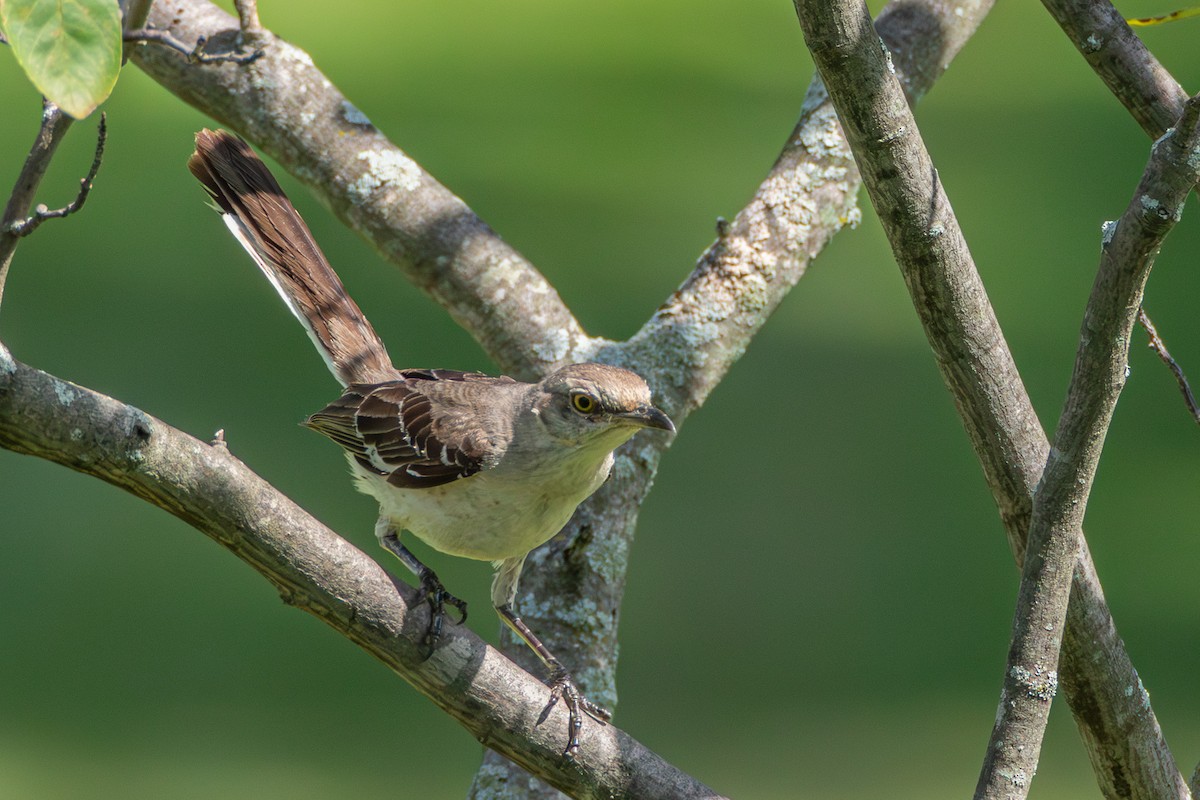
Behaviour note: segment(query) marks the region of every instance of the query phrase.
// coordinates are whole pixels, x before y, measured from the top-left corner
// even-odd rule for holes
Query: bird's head
[[[654,428],[674,433],[675,428],[669,417],[652,404],[650,390],[645,380],[635,373],[621,368],[593,363],[583,363],[564,367],[550,374],[537,384],[539,395],[535,403],[535,409],[548,433],[562,443],[577,446],[602,446],[610,450],[620,445],[642,428]]]

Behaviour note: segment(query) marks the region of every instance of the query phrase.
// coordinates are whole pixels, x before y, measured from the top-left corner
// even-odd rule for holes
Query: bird
[[[308,333],[321,357],[343,388],[341,395],[302,423],[342,447],[358,489],[376,499],[380,508],[374,534],[415,576],[431,617],[423,642],[432,654],[442,633],[446,606],[459,611],[458,623],[466,622],[466,602],[448,592],[435,574],[400,541],[406,531],[441,553],[494,563],[491,601],[499,617],[536,653],[548,671],[549,708],[562,699],[569,713],[566,759],[578,754],[584,713],[605,724],[612,713],[583,696],[570,673],[515,612],[516,591],[526,555],[562,530],[578,506],[606,481],[614,461],[614,450],[641,430],[676,431],[670,417],[654,405],[647,381],[630,370],[597,362],[564,365],[531,384],[503,376],[445,369],[397,369],[377,333],[344,287],[299,214],[268,169],[244,140],[224,130],[199,130],[187,167],[203,186],[224,222]]]

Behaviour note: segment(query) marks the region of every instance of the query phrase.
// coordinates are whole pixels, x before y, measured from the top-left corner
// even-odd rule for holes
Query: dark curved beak
[[[645,406],[616,416],[620,417],[643,427],[659,429],[675,434],[676,429],[672,421],[664,412],[653,406]]]

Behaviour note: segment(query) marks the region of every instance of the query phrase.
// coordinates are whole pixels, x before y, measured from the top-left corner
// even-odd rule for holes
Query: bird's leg
[[[593,703],[582,695],[569,672],[514,612],[511,605],[497,606],[497,612],[509,627],[539,656],[550,672],[549,686],[551,690],[551,698],[538,722],[543,721],[560,698],[564,701],[569,714],[569,740],[563,755],[567,758],[574,758],[580,747],[579,735],[582,728],[582,712],[602,723],[607,723],[612,716],[609,710]]]
[[[400,559],[402,563],[412,571],[420,583],[420,589],[425,601],[429,604],[431,612],[430,622],[424,640],[431,653],[441,635],[445,613],[444,607],[448,604],[456,608],[462,614],[457,624],[464,622],[467,618],[467,602],[447,592],[436,574],[400,543],[397,533],[389,526],[386,532],[379,537],[381,544]]]
[[[549,671],[550,700],[538,722],[544,721],[555,704],[562,698],[569,713],[569,740],[563,755],[568,759],[574,758],[580,747],[579,735],[582,728],[582,714],[585,713],[601,723],[607,723],[612,716],[609,710],[593,703],[582,695],[570,674],[562,664],[516,614],[513,608],[517,583],[524,560],[523,556],[502,561],[493,582],[492,597],[498,615],[538,656]]]

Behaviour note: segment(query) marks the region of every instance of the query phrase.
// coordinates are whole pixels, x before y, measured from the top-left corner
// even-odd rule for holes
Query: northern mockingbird
[[[378,540],[415,574],[432,613],[426,640],[432,651],[441,630],[445,604],[453,605],[466,618],[466,603],[447,592],[435,574],[399,542],[404,529],[443,553],[492,562],[496,569],[491,596],[498,615],[538,654],[550,672],[551,705],[563,698],[571,715],[566,757],[578,752],[581,711],[605,722],[611,714],[582,697],[567,670],[518,617],[512,607],[525,555],[561,530],[579,504],[605,482],[613,463],[613,450],[644,427],[674,432],[670,418],[652,404],[648,384],[633,372],[597,363],[575,364],[558,369],[536,383],[451,370],[395,369],[377,334],[341,284],[305,224],[274,178],[245,142],[224,131],[201,130],[188,166],[212,197],[224,221],[305,328],[344,391],[340,397],[303,423],[344,448],[359,489],[378,500],[381,512],[375,529]]]

